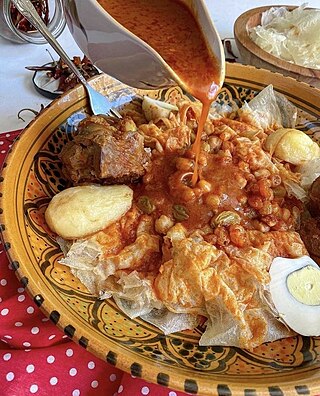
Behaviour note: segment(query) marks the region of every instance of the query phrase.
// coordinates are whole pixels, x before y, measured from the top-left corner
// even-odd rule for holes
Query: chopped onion
[[[320,69],[320,42],[319,38],[320,24],[320,9],[306,9],[306,3],[290,12],[284,7],[272,7],[263,13],[260,25],[250,30],[250,36],[255,43],[261,48],[267,52],[279,58],[298,65],[315,69]]]

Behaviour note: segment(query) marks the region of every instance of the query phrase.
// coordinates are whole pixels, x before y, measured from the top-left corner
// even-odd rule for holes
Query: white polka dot
[[[95,363],[92,361],[91,360],[88,364],[88,368],[90,369],[94,369],[95,367]]]
[[[31,333],[34,334],[38,334],[40,330],[38,327],[34,327],[31,329]]]
[[[18,327],[24,326],[23,325],[23,323],[21,322],[15,322],[15,326]]]
[[[112,382],[116,381],[117,377],[116,374],[111,374],[109,378],[111,382]]]
[[[91,387],[93,388],[97,388],[99,384],[97,380],[95,380],[91,382]]]
[[[66,356],[69,357],[73,356],[73,352],[74,353],[72,349],[70,349],[70,348],[66,350]]]
[[[47,362],[51,364],[52,363],[55,361],[55,357],[51,355],[50,354],[47,358]]]
[[[3,145],[5,143],[2,141],[0,141],[0,145]]]
[[[34,313],[34,308],[31,306],[30,305],[27,309],[27,313],[30,314]]]
[[[150,391],[148,387],[147,386],[143,386],[145,387],[142,387],[141,392],[142,395],[148,395]]]
[[[123,389],[124,389],[123,386],[124,385],[120,385],[118,389],[118,393],[122,393]]]
[[[77,369],[75,368],[71,368],[69,371],[70,376],[75,376],[77,373]]]
[[[170,391],[168,395],[169,396],[177,396],[176,392],[172,391]]]
[[[34,365],[30,364],[26,367],[27,374],[28,373],[32,373],[33,372],[35,368]]]
[[[30,349],[24,349],[25,352],[30,352],[32,350]]]
[[[80,391],[78,389],[75,389],[74,391],[73,389],[72,396],[79,396],[80,395]]]
[[[1,310],[1,314],[2,316],[6,316],[9,312],[9,309],[5,308]]]
[[[18,293],[22,293],[26,290],[25,289],[21,287],[17,289]]]
[[[2,298],[0,296],[0,302],[2,302]]]
[[[50,378],[50,383],[51,385],[55,385],[59,382],[58,381],[57,377],[54,377]]]
[[[12,353],[5,353],[7,354],[3,355],[3,360],[5,361],[9,361],[10,360],[12,355],[10,354]]]
[[[9,137],[10,137],[10,134],[8,133],[4,136]]]
[[[18,299],[19,302],[23,302],[25,299],[25,295],[20,295],[19,294]]]
[[[13,372],[8,372],[6,375],[6,380],[9,381],[9,382],[13,380],[15,376]]]
[[[28,342],[23,342],[23,344],[22,345],[26,347],[30,347],[32,345]]]
[[[47,338],[50,340],[51,340],[57,336],[55,335],[51,335]]]
[[[31,384],[30,391],[30,392],[34,394],[35,393],[38,391],[38,385],[34,384],[32,386]]]
[[[46,322],[49,321],[49,318],[44,318],[43,317],[42,322]]]
[[[8,335],[4,335],[4,338],[8,339],[12,339],[12,336]]]
[[[1,154],[5,154],[7,152],[5,150],[1,150]]]
[[[5,279],[1,279],[0,283],[2,287],[3,286],[6,286],[7,284],[7,280]]]
[[[8,269],[11,270],[13,270],[12,264],[10,262],[8,265]]]
[[[63,335],[62,338],[64,339],[69,337],[67,335]]]

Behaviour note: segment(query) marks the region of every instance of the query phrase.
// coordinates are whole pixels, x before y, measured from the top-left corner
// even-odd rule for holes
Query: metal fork
[[[12,0],[12,2],[20,13],[43,35],[51,46],[75,74],[86,89],[89,99],[91,109],[93,114],[102,114],[113,115],[121,119],[120,113],[116,109],[112,108],[111,102],[103,95],[98,92],[92,87],[89,84],[72,61],[70,59],[64,50],[46,26],[40,17],[30,0]]]

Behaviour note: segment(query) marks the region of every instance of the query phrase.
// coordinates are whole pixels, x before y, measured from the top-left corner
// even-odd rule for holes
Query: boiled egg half
[[[279,318],[289,326],[293,330],[301,335],[310,336],[320,336],[320,269],[316,262],[312,260],[309,256],[304,256],[296,259],[290,259],[279,257],[274,259],[269,271],[270,275],[270,292],[275,307],[278,312]]]

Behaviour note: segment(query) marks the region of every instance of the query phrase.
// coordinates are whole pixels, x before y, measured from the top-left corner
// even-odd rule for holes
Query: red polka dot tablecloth
[[[150,395],[155,396],[182,396],[186,394],[160,386],[151,384],[125,373],[92,355],[77,344],[70,340],[47,318],[34,303],[19,282],[13,271],[1,244],[0,249],[0,373],[0,396],[52,395],[75,396],[83,395],[126,396]],[[16,131],[0,135],[0,164],[2,164],[8,150],[19,132]]]

